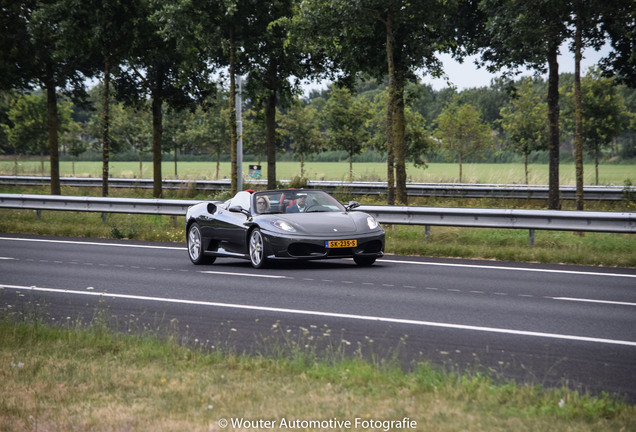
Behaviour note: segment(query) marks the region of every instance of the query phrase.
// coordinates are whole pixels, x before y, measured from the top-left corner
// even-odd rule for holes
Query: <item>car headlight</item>
[[[271,222],[273,226],[282,230],[290,232],[296,232],[295,228],[292,225],[285,221],[276,219]]]
[[[367,219],[367,223],[370,229],[376,229],[378,226],[379,225],[377,221],[374,217],[370,216],[368,216]]]

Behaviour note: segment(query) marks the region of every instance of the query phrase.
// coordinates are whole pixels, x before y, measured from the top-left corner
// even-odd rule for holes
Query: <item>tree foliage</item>
[[[161,159],[166,152],[172,153],[176,164],[178,153],[215,152],[217,163],[229,149],[232,165],[232,184],[236,185],[236,75],[246,78],[244,149],[268,161],[268,185],[275,188],[277,151],[292,150],[303,161],[307,155],[325,150],[329,145],[308,144],[303,138],[313,138],[314,120],[331,115],[334,123],[321,125],[325,137],[345,136],[335,119],[350,117],[349,124],[360,132],[347,146],[350,157],[370,148],[387,154],[388,202],[405,203],[406,162],[420,166],[440,152],[432,130],[441,129],[442,113],[447,104],[470,105],[482,113],[482,121],[508,140],[491,157],[508,156],[507,146],[530,150],[540,140],[519,123],[538,124],[544,102],[514,108],[523,101],[524,86],[504,75],[487,87],[459,91],[451,87],[439,90],[418,83],[418,74],[443,75],[438,53],[449,52],[459,57],[481,47],[482,63],[494,71],[527,67],[541,73],[549,70],[548,80],[534,79],[533,95],[547,100],[546,120],[549,135],[551,207],[558,208],[558,181],[554,182],[562,137],[572,133],[566,126],[575,115],[569,111],[569,95],[559,98],[557,53],[567,45],[575,52],[609,43],[613,51],[603,65],[603,73],[616,75],[615,82],[633,83],[634,3],[627,0],[597,0],[514,2],[507,0],[426,0],[421,2],[366,0],[278,0],[264,3],[257,0],[131,0],[76,0],[18,1],[0,0],[0,91],[47,95],[47,147],[41,152],[51,158],[52,192],[57,193],[57,149],[76,154],[87,146],[76,141],[75,126],[60,132],[60,94],[79,96],[89,77],[101,79],[101,101],[91,100],[92,109],[73,99],[91,120],[82,131],[93,147],[101,146],[106,185],[110,154],[134,148],[142,163],[146,150],[153,149],[155,196],[161,196]],[[373,113],[362,122],[333,105],[344,96],[334,88],[308,95],[299,106],[295,99],[301,81],[310,77],[333,79],[353,91],[347,104],[368,106]],[[604,105],[594,108],[604,116],[582,113],[580,122],[607,137],[623,133],[627,127],[616,112],[605,112],[615,99],[594,97]],[[17,153],[8,143],[8,130],[13,127],[5,92],[0,110],[4,133],[0,134],[0,152]],[[635,111],[627,88],[614,86],[624,97],[628,109]],[[607,142],[606,138],[593,138],[581,125],[586,144]],[[632,145],[623,137],[617,139],[632,154]],[[606,143],[599,145],[597,154],[609,153]],[[41,151],[26,147],[21,151],[31,154]],[[211,97],[221,87],[228,92]],[[597,85],[599,75],[588,78]],[[466,155],[454,152],[464,162]],[[127,107],[113,101],[127,101]]]
[[[334,0],[327,2],[316,0],[304,2],[299,14],[299,20],[308,44],[313,48],[318,59],[323,59],[324,71],[351,83],[357,73],[362,72],[378,79],[388,78],[388,96],[386,112],[388,195],[389,205],[395,200],[403,204],[407,204],[406,183],[405,100],[404,91],[407,82],[414,79],[415,70],[422,70],[435,76],[442,75],[441,63],[435,53],[465,48],[473,33],[472,29],[478,29],[482,20],[478,10],[472,7],[472,2],[430,0],[417,2],[401,0],[378,0],[370,1]]]
[[[531,152],[538,150],[545,150],[548,146],[547,109],[547,105],[543,96],[534,91],[532,80],[528,78],[524,80],[518,88],[515,96],[506,107],[501,109],[501,124],[505,133],[506,141],[513,150],[522,154],[524,158],[525,174],[525,182],[529,185],[528,159]]]
[[[444,149],[453,154],[457,154],[459,165],[459,182],[463,182],[462,169],[462,164],[464,159],[474,155],[478,155],[484,150],[493,144],[492,138],[493,134],[489,127],[482,121],[480,112],[470,104],[459,105],[457,102],[453,102],[443,110],[438,119],[438,128],[436,131],[436,136],[442,143]]]
[[[318,152],[324,143],[320,130],[318,111],[311,106],[303,106],[297,101],[280,120],[280,135],[289,139],[291,143],[291,147],[295,155],[300,161],[300,174],[301,178],[305,178],[304,167],[304,161],[307,156]]]
[[[592,70],[582,81],[583,128],[582,132],[584,145],[587,151],[594,155],[596,184],[598,185],[599,179],[598,167],[601,150],[606,147],[629,126],[632,116],[627,112],[623,99],[614,85],[611,78],[600,79],[599,70]]]
[[[371,116],[368,106],[360,101],[355,99],[349,90],[340,88],[334,88],[330,97],[324,108],[323,113],[324,122],[329,131],[328,138],[329,147],[335,150],[345,150],[349,156],[349,180],[353,180],[353,156],[361,153],[368,138],[368,132],[365,125]]]

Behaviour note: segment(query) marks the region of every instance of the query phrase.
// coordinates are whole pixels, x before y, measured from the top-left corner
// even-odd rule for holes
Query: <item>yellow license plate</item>
[[[356,247],[357,245],[357,240],[353,239],[355,240],[348,240],[326,241],[325,243],[325,247],[328,248],[343,248]]]

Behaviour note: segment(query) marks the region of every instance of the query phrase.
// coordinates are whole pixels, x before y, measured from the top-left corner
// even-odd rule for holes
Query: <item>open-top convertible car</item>
[[[358,265],[369,266],[384,254],[385,232],[375,218],[365,213],[351,210],[360,205],[355,202],[343,205],[327,193],[318,190],[289,189],[253,192],[243,190],[226,202],[205,202],[189,207],[186,216],[186,238],[189,257],[194,264],[212,264],[218,256],[248,259],[254,268],[262,268],[270,259],[289,259],[308,260],[338,258],[352,258]]]

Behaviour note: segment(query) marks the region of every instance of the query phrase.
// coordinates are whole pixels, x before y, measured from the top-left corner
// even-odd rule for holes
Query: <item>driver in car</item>
[[[288,207],[286,211],[288,213],[296,213],[303,212],[306,210],[307,206],[307,195],[305,194],[298,194],[296,203]]]

